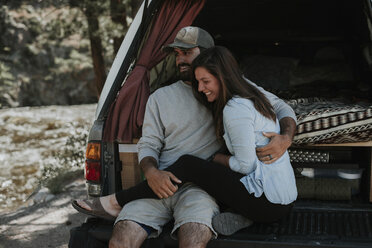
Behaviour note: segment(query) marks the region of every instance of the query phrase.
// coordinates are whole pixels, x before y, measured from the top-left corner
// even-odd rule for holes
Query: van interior
[[[208,0],[193,24],[206,30],[212,34],[215,39],[217,45],[228,47],[234,54],[240,63],[245,76],[252,81],[284,99],[294,99],[304,97],[342,98],[347,101],[371,101],[371,41],[370,22],[372,14],[365,10],[366,1],[340,0],[285,0],[281,1],[269,0],[252,0],[246,1],[232,0],[228,1],[218,0]],[[152,90],[158,88],[153,85]]]
[[[242,71],[247,78],[291,103],[299,99],[307,99],[306,104],[315,99],[322,99],[332,103],[332,108],[343,108],[358,103],[371,111],[372,95],[371,54],[371,14],[366,6],[370,1],[340,0],[287,0],[279,1],[271,0],[229,1],[215,0],[208,2],[192,25],[202,27],[213,35],[217,45],[227,46],[232,51],[240,63]],[[368,205],[371,200],[371,146],[332,146],[332,144],[344,142],[340,139],[328,142],[324,140],[312,142],[295,142],[290,152],[293,165],[299,174],[298,185],[302,198],[308,200],[321,200],[323,205],[325,200],[329,203],[336,199],[343,199],[347,203],[355,204],[364,202]],[[309,173],[313,176],[311,180],[332,178],[338,169],[347,170],[354,176],[360,175],[362,189],[352,187],[353,192],[345,198],[341,197],[341,188],[346,184],[333,182],[314,182],[320,184],[325,183],[330,194],[310,193]],[[318,159],[310,156],[305,160],[295,160],[300,153],[318,154]],[[371,139],[371,133],[366,132],[367,139],[356,140],[362,143]],[[323,152],[327,158],[323,164],[319,157]],[[291,105],[295,110],[297,115],[296,106]],[[313,147],[313,143],[321,145]]]

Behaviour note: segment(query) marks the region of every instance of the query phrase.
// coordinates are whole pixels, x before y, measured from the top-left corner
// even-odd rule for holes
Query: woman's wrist
[[[220,153],[216,153],[214,157],[214,162],[219,163],[229,168],[230,168],[229,164],[229,160],[231,156],[229,155],[222,154]]]

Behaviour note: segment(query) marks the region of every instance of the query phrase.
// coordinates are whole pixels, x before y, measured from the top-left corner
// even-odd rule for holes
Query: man
[[[139,247],[147,237],[155,237],[160,234],[164,225],[174,217],[173,237],[178,236],[179,247],[205,247],[211,238],[216,238],[216,233],[212,226],[212,218],[218,214],[218,207],[213,198],[204,191],[189,182],[179,188],[174,184],[180,181],[171,173],[163,170],[176,161],[181,155],[189,154],[206,159],[215,153],[221,146],[215,136],[211,113],[194,98],[190,84],[192,79],[191,62],[200,54],[200,50],[214,46],[213,38],[205,31],[196,27],[185,27],[179,31],[173,43],[163,48],[167,52],[174,52],[176,57],[176,65],[180,73],[180,80],[173,84],[162,88],[153,93],[149,98],[146,109],[141,138],[138,144],[140,165],[151,189],[162,199],[141,199],[126,204],[118,216],[110,242],[110,247]],[[287,105],[270,93],[265,92],[275,109],[281,124],[286,124],[281,135],[273,134],[266,134],[272,138],[272,142],[266,147],[257,153],[262,161],[269,163],[276,160],[290,146],[296,125],[294,112]]]

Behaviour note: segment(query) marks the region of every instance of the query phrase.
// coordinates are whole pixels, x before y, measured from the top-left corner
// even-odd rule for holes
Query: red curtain
[[[183,27],[191,25],[193,21],[203,7],[205,0],[197,1],[183,0],[165,0],[163,5],[153,25],[148,39],[144,45],[136,65],[123,86],[120,90],[116,100],[112,105],[106,123],[104,133],[104,141],[116,141],[122,143],[132,143],[133,138],[139,138],[141,135],[141,128],[143,123],[145,108],[150,93],[149,86],[149,71],[162,60],[167,55],[161,49],[163,45],[172,43],[178,31]]]

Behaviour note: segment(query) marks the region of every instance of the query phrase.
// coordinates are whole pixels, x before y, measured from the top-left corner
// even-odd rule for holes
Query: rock
[[[36,204],[50,201],[51,200],[56,196],[52,194],[51,194],[47,188],[42,188],[33,196],[29,199],[33,201],[33,204]]]

